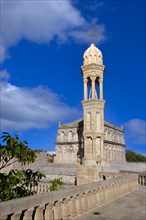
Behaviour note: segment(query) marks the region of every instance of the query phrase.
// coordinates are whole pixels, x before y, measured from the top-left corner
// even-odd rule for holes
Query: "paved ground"
[[[99,210],[98,208],[96,211],[96,209],[91,213],[85,215],[81,217],[78,217],[78,220],[146,220],[146,186],[139,186],[139,189],[132,193],[131,193],[124,197],[117,200],[113,203]]]

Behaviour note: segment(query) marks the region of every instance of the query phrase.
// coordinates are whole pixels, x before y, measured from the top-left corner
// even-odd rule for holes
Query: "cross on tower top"
[[[90,34],[92,43],[96,42],[95,41],[95,36],[96,38],[95,31],[92,31]]]

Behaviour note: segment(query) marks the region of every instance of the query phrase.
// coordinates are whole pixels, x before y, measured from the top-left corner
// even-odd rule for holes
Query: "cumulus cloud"
[[[18,131],[32,129],[32,128],[39,129],[46,128],[54,123],[58,122],[58,121],[66,119],[72,115],[79,116],[79,112],[76,108],[72,108],[68,106],[62,101],[58,95],[51,91],[46,87],[41,86],[30,88],[18,87],[7,82],[2,82],[1,85],[1,131]]]
[[[0,72],[0,81],[8,81],[10,79],[10,75],[6,69],[1,71]]]
[[[138,144],[145,145],[146,143],[146,121],[139,119],[132,119],[130,120],[124,124],[125,132],[126,130],[126,136],[129,138],[127,139],[131,139],[134,144]]]
[[[57,0],[55,1],[46,0],[46,1],[41,0],[35,1],[20,0],[18,1],[6,1],[1,1],[1,17],[0,52],[0,61],[3,62],[8,56],[8,49],[13,46],[19,43],[22,39],[26,39],[38,43],[47,43],[51,41],[55,37],[59,42],[63,43],[70,39],[82,43],[89,42],[89,37],[87,33],[93,24],[97,34],[96,43],[100,43],[106,39],[105,33],[105,29],[104,25],[98,23],[98,19],[96,19],[96,22],[90,21],[90,22],[85,19],[77,8],[75,8],[70,0],[62,1]]]

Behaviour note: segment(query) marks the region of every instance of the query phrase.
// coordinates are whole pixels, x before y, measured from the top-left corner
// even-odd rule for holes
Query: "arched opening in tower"
[[[90,99],[92,98],[92,94],[91,81],[91,80],[89,76],[87,79],[88,80],[87,85],[88,97],[87,95],[88,99]]]
[[[96,99],[99,99],[99,80],[98,82],[99,78],[96,78],[95,83],[95,95]]]

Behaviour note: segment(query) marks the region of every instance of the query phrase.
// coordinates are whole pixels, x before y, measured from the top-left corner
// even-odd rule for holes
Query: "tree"
[[[1,137],[3,144],[2,146],[0,143],[0,199],[1,201],[13,199],[27,196],[35,194],[36,192],[31,190],[33,186],[37,186],[39,181],[42,177],[46,176],[39,171],[32,171],[31,169],[23,170],[13,170],[13,169],[7,174],[2,172],[2,169],[5,168],[18,161],[23,165],[33,163],[37,157],[36,153],[38,152],[37,150],[33,150],[28,147],[28,145],[27,141],[23,141],[22,143],[16,134],[13,138],[9,133],[5,132],[4,132],[2,137]]]
[[[54,179],[49,181],[51,184],[49,188],[50,191],[54,191],[59,189],[63,187],[64,183],[62,180],[58,179]]]
[[[129,162],[146,162],[146,157],[140,154],[138,154],[130,150],[127,150],[126,153],[126,161]]]

